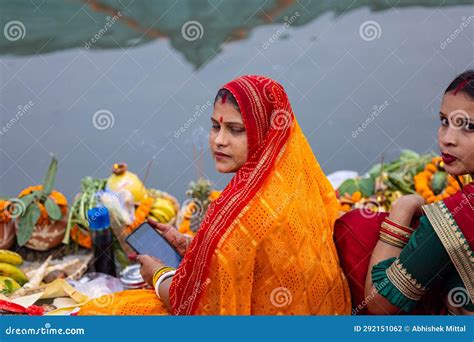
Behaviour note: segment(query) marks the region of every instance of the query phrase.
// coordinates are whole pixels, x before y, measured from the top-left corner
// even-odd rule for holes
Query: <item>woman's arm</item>
[[[138,255],[137,260],[141,265],[140,272],[142,277],[147,284],[153,287],[156,284],[153,284],[153,276],[156,271],[165,266],[160,260],[154,257],[146,255]],[[160,297],[163,302],[169,311],[171,311],[171,307],[169,297],[169,289],[172,281],[172,277],[171,277],[164,280],[160,285],[158,291]]]
[[[386,298],[379,294],[373,284],[372,277],[372,270],[373,266],[384,260],[399,256],[402,250],[401,248],[393,246],[379,240],[377,243],[370,260],[365,285],[365,295],[367,299],[367,307],[370,312],[374,314],[394,314],[400,311],[400,309],[389,302]],[[410,226],[414,216],[420,213],[420,209],[423,204],[425,204],[424,199],[417,195],[408,195],[401,198],[393,204],[390,212],[389,219],[403,226]]]

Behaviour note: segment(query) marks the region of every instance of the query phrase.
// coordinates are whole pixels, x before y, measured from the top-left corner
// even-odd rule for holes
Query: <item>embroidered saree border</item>
[[[472,302],[474,302],[474,263],[472,260],[472,251],[463,234],[450,212],[443,201],[442,201],[429,205],[422,206],[427,217],[441,241],[460,276],[466,288]]]

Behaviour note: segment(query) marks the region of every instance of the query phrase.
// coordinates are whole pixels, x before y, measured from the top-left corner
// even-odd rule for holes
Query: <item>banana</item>
[[[12,278],[4,276],[0,276],[0,291],[3,291],[8,289],[7,282],[10,282],[11,286],[11,290],[15,291],[19,289],[21,286]]]
[[[24,262],[23,261],[22,257],[18,254],[14,252],[7,250],[0,250],[0,262],[9,264],[17,266],[22,264]]]
[[[170,216],[160,208],[156,208],[151,210],[151,215],[157,219],[160,223],[167,223],[171,220],[173,216]]]
[[[18,282],[21,286],[22,285],[29,281],[28,280],[28,279],[24,272],[15,266],[7,263],[0,262],[0,275],[6,276],[12,278]]]
[[[152,206],[152,210],[159,209],[163,211],[170,219],[176,215],[175,209],[172,203],[168,200],[161,198],[157,198],[153,204]]]

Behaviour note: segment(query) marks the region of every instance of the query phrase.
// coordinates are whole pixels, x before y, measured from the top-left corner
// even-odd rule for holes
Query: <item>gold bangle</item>
[[[397,247],[402,249],[407,245],[403,241],[396,239],[388,235],[381,232],[379,238],[379,240],[384,242],[395,247]]]
[[[154,286],[161,275],[167,272],[175,270],[173,267],[165,266],[156,270],[153,275],[153,282],[152,280],[153,286]]]
[[[410,239],[410,238],[412,234],[402,230],[397,227],[390,224],[384,221],[381,226],[382,228],[386,229],[391,232],[402,237],[407,238],[405,239]]]

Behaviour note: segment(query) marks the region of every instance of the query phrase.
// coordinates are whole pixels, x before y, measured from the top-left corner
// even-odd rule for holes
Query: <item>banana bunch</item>
[[[151,215],[151,219],[155,219],[157,221],[161,223],[167,223],[171,221],[175,217],[177,213],[174,204],[171,199],[158,197],[155,200],[150,211],[149,218]]]
[[[23,261],[22,257],[18,254],[14,252],[6,250],[0,250],[0,287],[3,291],[7,286],[6,284],[9,280],[14,289],[28,282],[28,279],[24,272],[16,266],[22,265]]]

